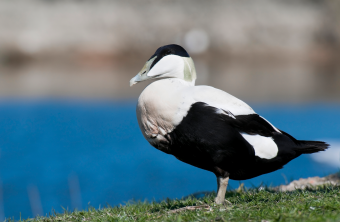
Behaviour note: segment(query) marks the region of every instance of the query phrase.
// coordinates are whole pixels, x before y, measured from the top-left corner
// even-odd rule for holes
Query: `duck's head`
[[[151,79],[177,78],[187,81],[190,84],[194,85],[196,78],[196,73],[194,63],[189,55],[184,48],[178,45],[174,44],[169,44],[171,45],[166,45],[159,48],[156,51],[146,63],[142,69],[135,77],[130,80],[130,87],[137,83],[143,81]]]

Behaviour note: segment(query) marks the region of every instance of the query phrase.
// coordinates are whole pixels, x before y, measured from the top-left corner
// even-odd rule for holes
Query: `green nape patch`
[[[288,192],[279,192],[268,189],[252,189],[244,191],[227,191],[226,198],[232,205],[215,205],[214,200],[215,194],[211,193],[199,199],[192,197],[179,200],[172,200],[168,199],[161,202],[130,202],[124,206],[108,207],[98,210],[91,208],[86,211],[82,211],[66,212],[47,217],[39,217],[20,221],[37,221],[41,222],[58,221],[323,221],[340,221],[340,186],[324,186],[313,189],[299,190]],[[191,208],[191,211],[187,208],[180,210],[176,210],[187,206],[203,206],[197,209]]]

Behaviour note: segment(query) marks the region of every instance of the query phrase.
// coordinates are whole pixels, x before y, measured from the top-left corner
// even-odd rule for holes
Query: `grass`
[[[291,192],[279,192],[268,189],[252,189],[240,192],[234,191],[227,191],[226,198],[233,204],[225,206],[216,206],[213,201],[215,193],[209,194],[202,198],[189,197],[181,200],[172,200],[168,199],[161,202],[130,202],[123,206],[111,207],[106,207],[102,209],[98,209],[90,208],[85,211],[79,211],[58,213],[45,217],[38,217],[21,221],[34,221],[41,222],[64,221],[323,221],[340,221],[340,186],[322,186],[314,189],[298,190]],[[209,205],[211,209],[201,209],[181,211],[176,213],[171,211],[187,206],[200,205]]]

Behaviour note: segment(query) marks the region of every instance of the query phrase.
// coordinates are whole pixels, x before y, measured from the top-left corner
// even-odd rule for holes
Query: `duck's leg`
[[[216,176],[217,180],[217,195],[215,199],[215,203],[218,204],[231,204],[229,201],[225,200],[225,196],[228,184],[229,178],[229,173],[222,169],[216,166],[215,166],[213,171]]]
[[[229,178],[228,176],[226,177],[217,177],[217,184],[218,188],[217,191],[217,195],[215,199],[215,203],[218,204],[223,204],[228,201],[225,200],[225,197],[226,191],[228,184]]]

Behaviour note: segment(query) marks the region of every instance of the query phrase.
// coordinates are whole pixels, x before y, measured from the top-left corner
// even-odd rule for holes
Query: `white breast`
[[[182,120],[187,114],[192,104],[199,102],[203,102],[210,106],[216,107],[217,109],[221,109],[221,113],[226,111],[226,115],[243,115],[255,113],[250,106],[233,96],[221,90],[207,86],[193,86],[192,84],[180,79],[174,78],[170,78],[168,79],[159,80],[146,87],[140,96],[138,101],[137,114],[139,125],[146,139],[151,143],[156,141],[159,135],[164,135],[171,132]]]
[[[139,125],[142,131],[145,138],[152,144],[160,140],[165,140],[164,136],[169,133],[175,128],[174,121],[177,117],[178,110],[180,106],[180,93],[182,88],[187,87],[178,79],[165,79],[163,80],[159,80],[153,83],[146,87],[140,96],[138,100],[137,111],[137,116]]]

